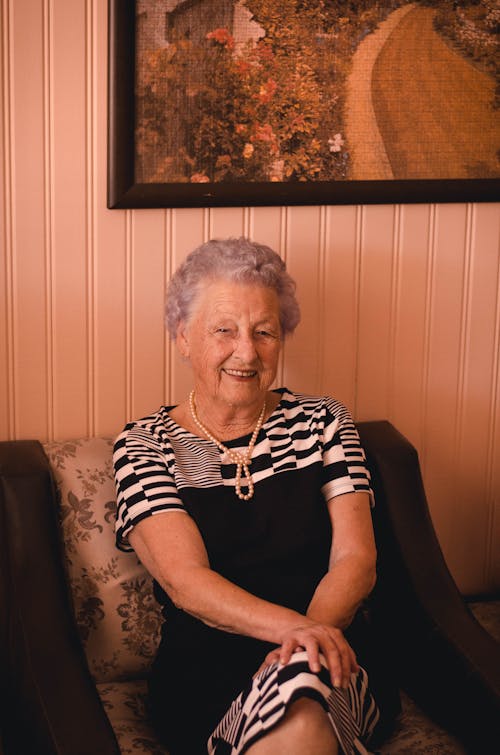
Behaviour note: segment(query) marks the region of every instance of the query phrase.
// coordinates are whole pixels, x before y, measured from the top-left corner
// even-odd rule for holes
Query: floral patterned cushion
[[[468,606],[477,620],[496,641],[500,643],[500,600],[490,599],[485,600],[469,602]]]
[[[466,751],[457,739],[427,717],[407,695],[401,693],[402,710],[392,735],[381,747],[379,751],[380,755],[436,755],[466,755]]]
[[[168,755],[168,750],[159,744],[147,719],[146,708],[146,682],[142,680],[135,681],[97,684],[97,689],[118,741],[122,755],[134,754],[161,755]]]
[[[122,553],[115,548],[114,536],[115,492],[112,467],[112,440],[93,437],[69,442],[50,442],[43,446],[50,461],[57,485],[65,552],[77,623],[92,675],[98,683],[143,676],[150,666],[158,644],[162,619],[159,606],[153,597],[151,579],[134,554]]]

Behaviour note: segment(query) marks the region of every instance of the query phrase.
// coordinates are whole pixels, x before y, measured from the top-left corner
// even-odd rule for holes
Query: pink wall
[[[186,395],[190,378],[165,337],[162,321],[164,290],[172,270],[191,248],[208,237],[248,234],[277,248],[298,280],[303,316],[299,331],[286,345],[279,382],[304,391],[332,394],[345,401],[358,419],[388,418],[419,448],[431,511],[449,566],[463,590],[470,593],[500,589],[500,263],[500,204],[479,204],[107,211],[106,206],[106,127],[107,3],[102,0],[2,0],[2,118],[0,122],[1,200],[2,212],[0,286],[0,438],[63,438],[98,434],[115,435],[127,420]]]

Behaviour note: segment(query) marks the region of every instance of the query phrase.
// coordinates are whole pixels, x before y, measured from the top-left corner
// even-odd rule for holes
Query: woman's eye
[[[269,338],[273,338],[275,337],[274,334],[269,331],[265,330],[260,330],[256,332],[259,337]]]

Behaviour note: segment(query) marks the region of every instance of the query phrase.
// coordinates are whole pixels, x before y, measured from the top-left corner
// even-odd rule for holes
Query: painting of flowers
[[[335,186],[366,182],[451,181],[485,181],[490,193],[500,177],[500,85],[498,81],[498,33],[500,29],[500,4],[498,0],[420,1],[410,3],[397,0],[227,0],[136,0],[134,14],[134,128],[133,183],[140,186],[183,185]],[[293,200],[300,201],[300,187]]]

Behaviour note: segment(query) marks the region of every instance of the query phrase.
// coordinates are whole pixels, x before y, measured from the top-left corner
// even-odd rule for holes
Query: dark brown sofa
[[[112,512],[111,441],[92,439],[42,445],[36,441],[0,442],[0,638],[1,746],[5,755],[107,755],[113,753],[165,753],[150,730],[144,708],[145,676],[154,649],[137,641],[133,626],[139,622],[141,635],[158,633],[160,616],[150,597],[149,582],[135,561],[119,562],[111,552],[102,569],[89,554],[93,537],[99,554],[112,546]],[[403,710],[388,741],[380,746],[381,753],[490,753],[500,743],[500,646],[476,619],[459,592],[447,568],[430,519],[416,451],[392,425],[383,421],[358,425],[373,479],[376,503],[373,514],[379,557],[377,585],[363,612],[363,625],[373,639],[381,662],[402,691]],[[109,631],[117,633],[105,662],[99,652],[99,636],[109,641]],[[105,591],[121,589],[115,610],[106,606]],[[108,619],[115,624],[102,635],[98,634]],[[120,660],[121,647],[127,658]]]

